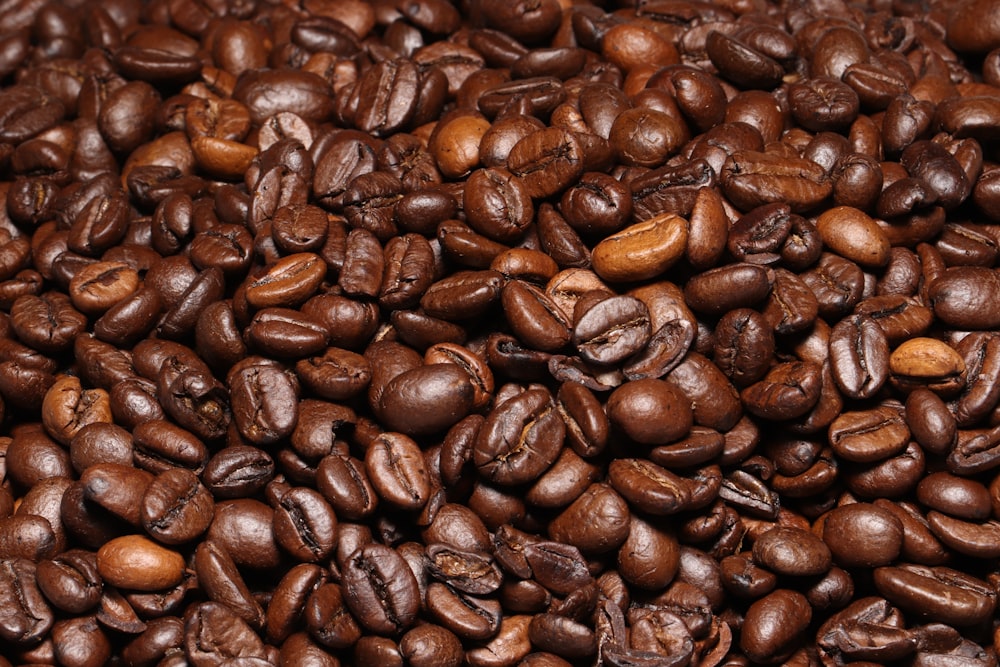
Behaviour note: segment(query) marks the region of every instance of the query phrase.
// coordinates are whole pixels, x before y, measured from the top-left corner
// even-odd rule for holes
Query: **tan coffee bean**
[[[688,221],[673,213],[664,213],[650,219],[630,226],[606,238],[595,246],[592,256],[593,269],[602,278],[610,282],[627,282],[652,278],[664,272],[683,256],[686,249],[689,226]]]
[[[892,383],[900,389],[909,390],[924,386],[938,393],[953,393],[961,388],[965,383],[966,365],[961,355],[953,348],[943,341],[926,337],[918,337],[906,341],[893,351],[889,360]]]
[[[826,211],[817,218],[816,224],[824,244],[838,254],[867,268],[877,268],[885,266],[889,262],[890,250],[890,243],[885,233],[872,218],[859,209],[848,206],[839,206]]]
[[[98,422],[113,423],[110,398],[107,390],[96,388],[83,390],[79,377],[63,376],[52,385],[45,394],[42,404],[42,421],[47,432],[56,440],[64,445],[68,446],[77,432],[89,424]]]
[[[167,549],[140,535],[126,535],[111,540],[99,549],[97,555],[97,568],[103,580],[107,583],[120,588],[141,591],[153,591],[162,590],[177,585],[183,578],[185,563],[183,557],[178,552]]]

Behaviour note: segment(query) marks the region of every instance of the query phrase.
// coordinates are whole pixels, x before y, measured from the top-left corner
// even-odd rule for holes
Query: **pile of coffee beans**
[[[997,667],[1000,634],[1000,0],[0,0],[0,665],[148,667],[706,667],[747,665]]]

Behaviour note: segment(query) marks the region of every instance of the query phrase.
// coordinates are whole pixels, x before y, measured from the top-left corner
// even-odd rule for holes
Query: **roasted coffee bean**
[[[258,309],[272,306],[293,306],[301,304],[313,294],[326,274],[326,266],[321,257],[312,253],[296,253],[282,258],[262,276],[249,284],[246,289],[246,298],[249,304]]]
[[[220,501],[216,503],[214,517],[206,535],[207,539],[215,541],[228,552],[238,566],[262,569],[275,567],[280,560],[281,556],[274,533],[274,510],[253,497]]]
[[[592,259],[594,270],[600,277],[611,282],[625,282],[647,279],[660,274],[681,258],[685,250],[688,236],[688,222],[674,214],[663,214],[630,226],[605,238],[593,248]]]
[[[610,395],[606,404],[606,410],[611,423],[619,428],[633,440],[644,445],[663,445],[687,436],[693,424],[693,415],[688,397],[679,389],[664,380],[646,379],[627,383],[617,389]]]
[[[966,370],[964,362],[960,355],[951,347],[939,340],[925,337],[917,337],[906,341],[894,351],[889,360],[890,370],[893,374],[891,379],[894,384],[904,391],[924,386],[945,396],[953,395],[965,385]]]
[[[905,610],[917,613],[934,621],[961,626],[973,625],[987,618],[992,614],[996,604],[996,592],[973,576],[943,566],[931,567],[916,565],[902,565],[875,569],[874,578],[876,586],[882,595]]]
[[[255,628],[260,627],[263,623],[264,614],[260,605],[253,597],[234,561],[220,545],[212,541],[206,541],[199,544],[194,555],[194,568],[200,582],[211,600],[228,605],[241,618]]]
[[[183,557],[177,552],[167,549],[140,535],[127,535],[110,541],[99,549],[97,555],[97,568],[103,581],[114,586],[142,591],[155,591],[165,589],[177,584],[182,580],[184,565]]]
[[[208,458],[208,451],[204,444],[191,432],[181,428],[166,420],[149,420],[137,425],[133,430],[133,442],[134,458],[137,465],[154,473],[159,473],[176,466],[187,468],[197,473],[202,471]]]
[[[995,273],[1000,197],[995,159],[1000,71],[994,0],[971,0],[946,10],[904,2],[822,9],[769,3],[638,3],[634,9],[548,0],[296,3],[51,3],[23,0],[0,12],[0,412],[0,544],[7,602],[0,617],[4,664],[509,665],[964,664],[990,666],[999,641],[993,632],[1000,497],[1000,364]]]
[[[800,593],[786,589],[779,589],[753,603],[747,611],[743,624],[740,645],[750,658],[756,661],[770,661],[788,655],[794,650],[797,633],[806,627],[811,619],[811,608],[805,597]]]
[[[82,550],[69,550],[52,559],[38,562],[36,569],[38,587],[47,600],[59,609],[68,613],[81,614],[93,609],[100,601],[102,589],[102,582],[97,570],[95,553]]]
[[[766,373],[774,353],[775,343],[774,333],[759,312],[748,308],[730,310],[720,319],[715,330],[715,346],[713,360],[732,382],[739,387],[745,387],[761,379]]]
[[[474,397],[474,387],[468,374],[459,365],[447,363],[426,365],[403,372],[391,379],[382,391],[375,409],[390,429],[411,435],[425,434],[443,431],[467,415],[471,410]]]
[[[814,407],[820,396],[821,386],[821,368],[812,362],[790,362],[773,366],[762,379],[741,391],[741,399],[750,412],[764,419],[777,420],[793,419],[803,415]]]
[[[583,358],[589,362],[601,365],[610,365],[623,360],[639,352],[648,344],[651,332],[651,324],[646,306],[638,298],[627,296],[618,296],[602,300],[584,312],[576,321],[573,328],[573,342]]]
[[[748,211],[763,204],[783,201],[788,204],[793,212],[806,211],[814,207],[832,192],[832,185],[818,164],[797,158],[782,159],[770,154],[751,151],[739,151],[729,156],[719,178],[724,192],[739,209]]]
[[[211,661],[224,661],[228,659],[238,659],[255,665],[267,662],[266,651],[263,642],[250,626],[225,604],[210,601],[198,603],[191,611],[191,615],[185,619],[184,645],[185,653],[192,656],[192,660]]]
[[[371,544],[358,550],[347,559],[342,568],[344,601],[357,619],[368,629],[382,634],[395,635],[409,628],[415,622],[420,602],[416,579],[400,555],[385,545]]]
[[[569,343],[571,334],[570,323],[565,315],[554,301],[539,288],[520,280],[511,280],[504,287],[501,293],[501,302],[506,317],[516,336],[531,348],[552,352],[559,350]]]
[[[685,301],[692,310],[714,315],[720,315],[736,308],[749,307],[757,304],[767,297],[773,282],[773,272],[762,266],[743,263],[713,268],[693,278],[684,288]]]
[[[280,496],[275,507],[274,524],[275,537],[278,543],[296,559],[305,562],[315,562],[323,559],[330,555],[335,547],[337,520],[334,511],[323,497],[315,490],[304,487],[296,487],[287,491]]]
[[[621,459],[612,463],[609,468],[609,482],[628,502],[641,511],[657,515],[673,514],[684,510],[691,502],[691,489],[688,481],[653,463],[639,459]]]
[[[883,329],[874,319],[863,315],[858,315],[839,321],[830,333],[830,360],[833,376],[839,389],[850,398],[857,399],[871,398],[881,389],[888,379],[890,368],[889,345]]]
[[[366,452],[365,465],[372,485],[381,500],[394,506],[409,510],[416,510],[422,508],[430,497],[430,480],[419,449],[415,441],[403,434],[390,432],[381,434],[370,443]]]
[[[264,451],[255,447],[243,445],[234,445],[220,450],[208,460],[202,473],[202,481],[215,498],[247,497],[264,488],[274,475],[275,467],[273,459]]]
[[[202,534],[210,525],[214,510],[214,502],[210,493],[192,472],[184,468],[170,468],[159,475],[151,482],[143,495],[141,514],[143,526],[150,535],[167,544],[179,544],[188,542]]]
[[[227,376],[227,382],[230,387],[233,420],[241,435],[256,445],[269,444],[291,434],[297,417],[298,387],[293,375],[275,362],[258,357],[248,357],[231,369]]]
[[[874,567],[888,564],[897,558],[903,545],[904,535],[902,524],[893,514],[877,506],[864,503],[856,503],[836,508],[827,514],[823,520],[823,537],[838,564],[844,567]]]
[[[0,592],[6,602],[5,608],[9,610],[0,627],[0,631],[5,640],[22,645],[40,641],[50,630],[54,622],[53,613],[40,592],[36,578],[37,567],[31,561],[21,558],[3,560],[0,569]]]
[[[555,408],[552,396],[545,389],[532,389],[511,398],[495,407],[481,428],[473,450],[473,462],[482,474],[492,481],[505,485],[522,483],[534,480],[555,461],[564,438],[566,427]]]
[[[798,528],[774,528],[760,535],[753,544],[753,557],[756,562],[779,575],[804,576],[825,574],[831,564],[831,556],[829,548],[813,534]]]
[[[993,290],[996,289],[997,277],[994,271],[980,267],[966,267],[951,267],[929,285],[928,294],[936,316],[950,326],[971,329],[987,329],[996,327],[994,320],[998,317],[994,308],[991,308]]]

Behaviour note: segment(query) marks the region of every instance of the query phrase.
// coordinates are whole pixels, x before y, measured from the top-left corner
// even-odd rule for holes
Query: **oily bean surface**
[[[1000,10],[997,0],[855,3],[710,0],[701,3],[508,1],[7,0],[0,10],[0,665],[507,667],[813,665],[996,666],[1000,537]]]

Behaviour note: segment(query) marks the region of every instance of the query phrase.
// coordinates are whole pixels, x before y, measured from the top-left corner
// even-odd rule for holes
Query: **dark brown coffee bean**
[[[37,565],[37,585],[42,594],[57,608],[70,614],[82,614],[94,608],[100,601],[102,587],[96,564],[96,554],[82,550],[69,550],[50,560],[40,561]]]
[[[473,450],[473,460],[480,473],[492,481],[507,485],[532,481],[554,462],[562,445],[565,434],[565,424],[555,411],[552,396],[544,389],[531,389],[496,406],[482,427]]]
[[[609,480],[613,488],[638,510],[657,515],[673,514],[684,510],[691,502],[691,492],[689,484],[686,480],[665,469],[650,462],[639,459],[621,459],[612,463],[609,468]]]
[[[228,606],[242,619],[255,628],[259,628],[264,622],[264,612],[260,605],[253,597],[234,561],[220,544],[211,541],[206,541],[199,544],[194,555],[194,568],[201,585],[210,599]]]
[[[0,568],[0,594],[6,602],[5,608],[10,609],[10,614],[0,628],[5,640],[19,644],[28,644],[39,641],[49,632],[54,622],[53,614],[39,590],[36,579],[36,565],[25,559],[10,559],[2,561]]]
[[[786,202],[793,212],[806,211],[814,207],[832,192],[832,184],[817,164],[797,158],[780,158],[770,154],[751,151],[739,151],[728,157],[719,180],[727,197],[742,210],[748,211],[761,205],[774,202]]]
[[[831,551],[819,538],[805,530],[794,528],[774,528],[760,535],[753,545],[753,557],[756,562],[779,575],[804,576],[824,574],[831,565]]]
[[[183,468],[172,468],[163,472],[150,482],[142,498],[141,516],[144,528],[158,540],[167,544],[179,544],[188,542],[202,534],[210,525],[214,511],[214,502],[210,493],[202,484],[193,472]]]
[[[378,505],[379,498],[369,480],[363,462],[331,453],[320,461],[316,477],[317,488],[331,504],[338,515],[350,520],[360,519],[372,513]]]
[[[464,417],[471,411],[475,393],[468,374],[456,364],[431,364],[406,371],[393,378],[384,388],[375,409],[390,429],[411,435],[426,434],[445,430]]]
[[[745,387],[762,378],[766,372],[774,353],[775,340],[773,332],[759,312],[746,308],[731,310],[721,318],[716,326],[715,335],[715,347],[713,359],[718,366],[737,387]]]
[[[857,503],[836,508],[826,515],[823,521],[823,538],[833,554],[835,562],[844,567],[870,567],[888,564],[897,558],[903,545],[904,536],[902,523],[891,513],[877,506],[864,503]]]
[[[556,351],[569,344],[571,335],[570,321],[555,302],[539,288],[520,280],[511,280],[504,287],[501,293],[501,302],[507,319],[516,336],[529,347],[550,352]]]
[[[332,553],[336,544],[335,540],[337,525],[337,520],[334,511],[323,497],[315,490],[304,487],[295,487],[283,493],[275,504],[274,523],[275,540],[298,561],[307,562],[314,562],[324,559]]]
[[[584,359],[595,364],[612,365],[637,353],[645,347],[649,340],[651,326],[646,306],[639,299],[629,296],[618,296],[602,300],[587,310],[576,320],[573,330],[573,343]]]
[[[384,545],[372,544],[360,549],[350,556],[342,568],[344,600],[350,610],[365,627],[373,631],[391,635],[400,633],[414,623],[419,606],[419,594],[414,576],[400,555]]]
[[[379,436],[369,445],[365,458],[365,464],[371,484],[380,499],[394,506],[410,510],[421,509],[430,497],[430,480],[418,447],[412,439],[400,433],[384,433]]]
[[[875,582],[879,592],[892,602],[907,610],[939,622],[963,626],[972,625],[988,617],[992,612],[996,603],[995,592],[975,577],[944,567],[928,567],[915,565],[878,568],[875,572]]]
[[[807,600],[802,594],[786,589],[779,589],[752,604],[745,617],[739,646],[754,660],[759,661],[775,660],[794,651],[797,632],[806,626],[811,619],[811,609]]]

